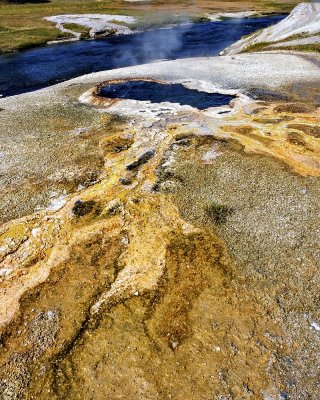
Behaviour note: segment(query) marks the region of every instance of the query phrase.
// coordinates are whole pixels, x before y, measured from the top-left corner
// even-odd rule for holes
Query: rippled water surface
[[[0,56],[0,95],[7,96],[34,90],[81,75],[93,72],[140,64],[163,59],[173,59],[216,55],[223,49],[243,36],[275,23],[279,21],[284,16],[273,16],[268,17],[245,19],[237,19],[206,23],[188,24],[162,29],[158,29],[129,35],[117,36],[104,39],[67,43],[47,46],[13,54]]]

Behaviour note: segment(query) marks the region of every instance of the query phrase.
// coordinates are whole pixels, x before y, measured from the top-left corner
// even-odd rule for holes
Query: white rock
[[[80,38],[80,34],[76,32],[70,31],[62,26],[67,23],[80,25],[91,29],[90,32],[90,36],[94,37],[97,33],[110,30],[116,30],[120,34],[127,34],[132,32],[127,26],[121,24],[133,24],[137,21],[134,17],[121,15],[95,14],[71,14],[69,15],[62,15],[52,16],[44,18],[48,21],[56,23],[56,27],[62,31],[71,33],[75,35],[78,40]]]
[[[288,17],[284,19],[277,24],[269,27],[235,43],[221,53],[221,55],[230,55],[239,53],[249,46],[259,43],[274,42],[284,40],[298,34],[309,35],[313,35],[320,32],[320,14],[319,5],[307,3],[301,3],[296,7],[295,7]]]
[[[67,195],[63,194],[58,197],[59,198],[52,199],[51,203],[50,204],[47,208],[48,211],[57,211],[63,207],[66,203],[66,196]]]
[[[311,323],[311,327],[316,331],[320,331],[320,325],[314,321]]]
[[[214,22],[223,20],[224,18],[237,19],[242,19],[252,17],[258,14],[254,11],[245,11],[243,12],[227,12],[223,13],[207,14],[206,17],[212,21],[214,21]]]
[[[204,153],[202,157],[202,161],[209,164],[218,157],[222,154],[218,149],[218,147],[217,145],[213,145],[211,149]]]

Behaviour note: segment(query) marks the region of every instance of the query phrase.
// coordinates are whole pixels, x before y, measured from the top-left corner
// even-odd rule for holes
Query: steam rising
[[[135,50],[137,46],[132,47],[130,44],[123,48],[122,54],[117,56],[117,60],[119,64],[128,65],[135,65],[161,59],[168,59],[181,47],[183,42],[182,38],[190,29],[192,25],[186,23],[175,29],[169,28],[158,29],[154,31],[149,31],[147,35],[142,35],[137,38],[138,52]]]

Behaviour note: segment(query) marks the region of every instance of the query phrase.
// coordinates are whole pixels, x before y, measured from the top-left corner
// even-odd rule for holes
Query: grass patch
[[[277,47],[277,50],[288,50],[292,51],[311,52],[320,52],[320,43],[314,43],[312,44],[299,45],[293,46],[289,46]]]
[[[295,40],[303,39],[307,38],[311,36],[320,36],[320,32],[316,32],[314,33],[303,33],[295,34],[286,38],[283,40],[275,42],[276,43],[284,43],[288,41]]]
[[[143,17],[145,25],[148,25],[148,21],[152,21],[150,25],[170,23],[170,19],[178,19],[174,16],[178,13],[185,16],[194,17],[208,12],[233,11],[243,11],[248,9],[248,2],[244,0],[229,2],[234,4],[231,9],[229,4],[227,8],[224,1],[211,2],[206,0],[198,0],[194,2],[179,0],[170,2],[162,0],[155,0],[147,7],[142,3],[129,3],[122,0],[103,0],[99,1],[77,0],[53,0],[46,2],[42,2],[14,3],[10,0],[0,0],[1,25],[0,30],[0,53],[24,49],[44,44],[48,41],[60,39],[68,36],[59,31],[49,22],[42,19],[47,16],[63,14],[81,14],[92,13],[129,15],[139,17]],[[294,0],[284,3],[280,1],[271,2],[259,1],[252,2],[251,8],[267,11],[289,11],[298,1]]]
[[[210,18],[209,18],[205,16],[196,16],[192,18],[192,22],[195,23],[206,23],[211,21]]]
[[[86,39],[90,38],[90,31],[91,29],[85,26],[73,23],[64,23],[63,26],[66,29],[73,31],[77,33],[80,33],[80,39]]]
[[[243,53],[257,52],[267,50],[284,50],[303,51],[320,52],[320,43],[315,43],[296,45],[291,46],[285,44],[288,42],[294,40],[304,39],[313,36],[319,36],[320,33],[311,34],[307,34],[301,33],[303,34],[296,34],[289,37],[285,39],[273,42],[260,42],[252,44],[246,47],[242,52]],[[270,46],[277,45],[281,43],[281,46],[275,47],[267,48]],[[253,35],[257,36],[258,32]],[[251,35],[247,36],[250,37]]]
[[[73,37],[73,35],[67,33],[63,33],[54,26],[56,25],[42,18],[49,16],[64,14],[84,14],[88,13],[115,14],[119,14],[139,16],[143,13],[138,10],[131,10],[124,7],[120,8],[121,1],[115,1],[113,2],[104,0],[100,2],[80,0],[52,0],[46,3],[7,4],[0,0],[0,13],[1,17],[0,26],[0,54],[29,48],[46,44],[49,41]],[[82,26],[77,28],[82,34],[82,38],[86,38],[88,29]]]
[[[52,40],[56,40],[68,38],[73,36],[70,34],[61,32],[49,26],[49,27],[30,28],[28,27],[22,28],[6,29],[0,28],[0,53],[11,52],[17,50],[21,51],[38,46],[45,45],[48,41]]]
[[[289,12],[292,10],[293,6],[294,6],[301,2],[299,1],[289,1],[285,2],[283,1],[280,1],[276,2],[262,2],[264,3],[264,7],[278,13],[284,13],[284,14]]]
[[[242,53],[245,53],[258,52],[263,50],[272,43],[268,42],[259,42],[250,45],[243,50]]]

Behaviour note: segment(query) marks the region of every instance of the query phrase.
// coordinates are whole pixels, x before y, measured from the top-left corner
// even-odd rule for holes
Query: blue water
[[[24,52],[5,55],[0,56],[0,95],[8,96],[38,89],[44,87],[88,73],[140,64],[162,59],[173,59],[203,56],[214,56],[226,47],[242,37],[264,27],[277,23],[284,16],[272,16],[259,18],[224,20],[226,21],[182,25],[163,29],[157,29],[129,35],[116,36],[104,39],[67,43],[47,46],[30,50]]]
[[[217,93],[207,93],[189,89],[180,84],[163,84],[155,82],[141,81],[130,81],[114,84],[110,84],[103,87],[100,92],[100,96],[110,98],[133,99],[133,100],[148,101],[155,103],[165,102],[178,103],[182,105],[189,105],[201,109],[206,109],[210,107],[215,107],[224,105],[229,103],[235,96],[225,95]]]

